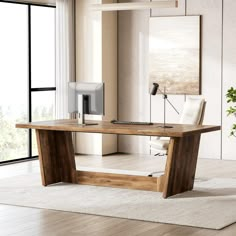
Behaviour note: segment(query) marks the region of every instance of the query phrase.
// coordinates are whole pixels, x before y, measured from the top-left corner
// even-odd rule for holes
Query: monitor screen
[[[104,115],[104,83],[95,83],[75,82],[69,82],[68,87],[68,107],[69,113],[78,113],[79,105],[79,95],[84,95],[82,96],[83,102],[83,113],[85,114],[100,115]]]

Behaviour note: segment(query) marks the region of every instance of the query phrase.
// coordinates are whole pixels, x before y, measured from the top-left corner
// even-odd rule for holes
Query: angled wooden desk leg
[[[36,130],[36,134],[38,147],[40,166],[42,182],[44,186],[55,183],[59,182],[63,182],[76,183],[76,169],[74,156],[74,152],[72,140],[72,136],[71,132],[67,131],[60,131],[40,130]]]
[[[193,189],[198,154],[200,139],[200,134],[195,135],[187,136],[179,138],[171,138],[169,146],[168,154],[166,163],[165,172],[165,179],[163,191],[163,197],[166,198],[173,195],[186,191]]]

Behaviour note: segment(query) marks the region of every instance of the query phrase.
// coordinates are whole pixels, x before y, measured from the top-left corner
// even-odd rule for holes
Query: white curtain
[[[75,10],[74,6],[75,4],[74,0],[56,0],[56,118],[59,119],[69,118],[68,107],[68,81],[75,81],[75,13],[74,15]]]

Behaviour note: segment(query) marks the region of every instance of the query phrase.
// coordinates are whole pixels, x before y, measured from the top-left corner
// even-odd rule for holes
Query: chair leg
[[[154,156],[167,156],[167,154],[161,153],[158,153],[154,154]]]
[[[154,174],[162,173],[163,175],[164,171],[156,171],[151,173],[147,176],[149,177],[153,177]]]

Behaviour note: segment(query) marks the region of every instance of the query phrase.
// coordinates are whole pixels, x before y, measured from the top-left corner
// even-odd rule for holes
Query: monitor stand
[[[89,123],[85,122],[84,114],[78,113],[78,125],[83,126],[94,125],[98,125],[98,123]]]
[[[79,94],[78,97],[78,125],[84,126],[91,125],[98,125],[98,123],[85,123],[84,105],[84,103],[85,95]]]

